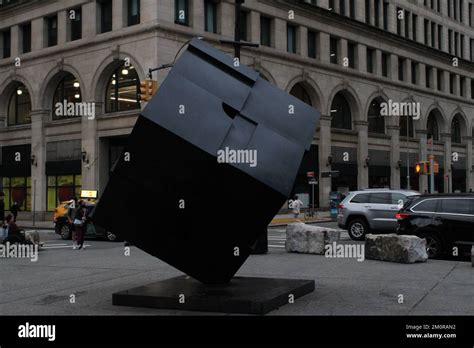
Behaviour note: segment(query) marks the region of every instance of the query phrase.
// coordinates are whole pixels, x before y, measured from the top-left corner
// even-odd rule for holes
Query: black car
[[[429,258],[435,258],[447,253],[452,253],[454,247],[458,247],[459,255],[464,251],[470,250],[471,246],[474,245],[474,194],[436,194],[434,195],[428,195],[416,196],[408,200],[404,206],[396,215],[398,222],[397,234],[402,235],[414,235],[427,240],[427,250]]]

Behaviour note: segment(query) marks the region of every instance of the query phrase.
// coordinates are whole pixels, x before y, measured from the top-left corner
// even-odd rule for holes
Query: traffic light
[[[153,96],[156,92],[158,88],[158,84],[157,81],[148,79],[147,80],[141,81],[140,84],[140,100],[148,102]]]
[[[415,169],[416,173],[419,174],[423,174],[422,171],[422,164],[423,163],[419,162],[417,164],[416,162]]]

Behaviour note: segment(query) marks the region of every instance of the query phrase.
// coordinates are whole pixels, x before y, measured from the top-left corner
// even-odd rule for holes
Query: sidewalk
[[[316,217],[312,218],[306,219],[304,215],[304,212],[300,214],[298,220],[305,223],[324,222],[328,222],[332,221],[329,211],[318,211]],[[271,222],[269,226],[275,226],[286,225],[290,223],[295,221],[293,214],[280,214],[275,216]]]
[[[34,226],[32,221],[22,221],[18,220],[16,223],[20,229],[34,229],[39,230],[46,229],[50,230],[54,229],[54,222],[52,221],[35,221],[35,222]]]

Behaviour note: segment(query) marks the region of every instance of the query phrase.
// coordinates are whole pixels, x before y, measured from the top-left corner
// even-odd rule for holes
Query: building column
[[[320,131],[318,148],[319,166],[319,197],[320,207],[323,208],[329,207],[329,195],[331,191],[332,187],[332,178],[323,178],[321,175],[322,172],[331,170],[331,166],[328,167],[326,166],[328,157],[331,155],[331,116],[321,115],[320,120]]]
[[[442,91],[445,93],[450,94],[450,73],[447,71],[443,71],[443,76],[442,83],[443,81]]]
[[[379,17],[379,28],[383,29],[384,27],[384,16],[383,9],[384,0],[374,0],[379,2],[378,12],[377,16]]]
[[[398,81],[398,56],[394,54],[390,54],[390,61],[389,76],[392,81]]]
[[[355,1],[355,19],[361,22],[365,22],[365,1]]]
[[[86,117],[82,117],[81,122],[81,141],[82,151],[86,153],[86,157],[89,163],[82,163],[82,189],[87,190],[98,190],[99,184],[99,141],[97,133],[97,118],[89,119]],[[95,102],[95,112],[96,116],[100,114],[103,106],[101,102]]]
[[[434,39],[435,43],[434,48],[436,48],[440,49],[440,47],[438,47],[439,39],[439,35],[440,35],[438,27],[438,24],[435,25],[435,29],[434,33],[435,37]]]
[[[251,11],[250,16],[250,34],[249,41],[251,42],[260,44],[261,36],[260,17],[260,13],[255,11]]]
[[[368,121],[354,121],[355,127],[358,134],[357,160],[358,176],[357,180],[358,182],[358,189],[369,188],[369,171],[366,165],[366,160],[368,157]]]
[[[404,19],[408,21],[408,30],[407,37],[412,40],[413,40],[413,13],[409,13],[411,14],[407,16],[409,17]],[[405,15],[406,17],[406,14]]]
[[[424,30],[427,30],[427,38],[428,42],[425,42],[425,45],[430,46],[431,46],[432,40],[431,23],[431,21],[425,22],[426,21],[422,21],[425,23],[425,26],[427,22],[428,27],[429,28]]]
[[[308,28],[304,26],[299,26],[297,30],[297,53],[300,55],[305,58],[308,57]]]
[[[356,60],[357,58],[356,65],[355,65],[357,70],[362,73],[367,72],[367,48],[366,46],[361,44],[357,44],[357,53]]]
[[[400,176],[401,176],[399,164],[400,158],[400,126],[390,125],[387,128],[387,132],[391,139],[390,164],[391,170],[390,189],[400,189]]]
[[[388,26],[388,31],[392,33],[397,33],[397,28],[398,14],[396,10],[396,6],[391,2],[389,2],[388,5],[388,14],[387,18]],[[364,3],[364,1],[360,1],[358,2]]]
[[[97,33],[100,27],[100,23],[97,14],[97,8],[98,4],[95,2],[89,2],[82,5],[82,14],[87,14],[87,16],[82,16],[82,38],[90,38],[94,37]]]
[[[10,48],[10,57],[15,58],[20,54],[20,49],[19,45],[20,39],[19,41],[20,30],[18,25],[15,25],[10,28],[11,37]]]
[[[337,13],[341,12],[340,11],[339,0],[334,0],[334,8],[332,10]]]
[[[441,133],[441,139],[444,144],[444,179],[443,177],[444,183],[444,193],[452,193],[452,172],[451,165],[452,161],[451,138],[451,133]]]
[[[371,4],[370,9],[370,25],[374,25],[375,23],[375,16],[376,16],[375,12],[375,8],[374,1],[378,1],[376,0],[370,0]]]
[[[464,45],[462,54],[464,59],[469,60],[471,59],[470,52],[470,37],[466,35],[464,37]]]
[[[432,66],[431,79],[431,83],[432,81],[431,87],[433,90],[437,90],[438,88],[438,72],[437,68],[433,67]]]
[[[34,110],[30,112],[31,118],[31,155],[35,157],[35,164],[31,166],[32,202],[32,214],[35,213],[35,220],[44,222],[47,209],[46,205],[47,201],[46,193],[47,194],[46,161],[46,137],[44,124],[47,120],[51,110]]]
[[[158,18],[158,6],[159,1],[141,1],[140,4],[140,22],[145,23],[145,22],[156,21]],[[94,1],[91,3],[94,4]],[[174,19],[174,15],[172,18]]]
[[[420,43],[424,43],[424,39],[423,24],[423,18],[418,17],[417,21],[414,23],[412,24],[415,26],[416,34],[416,42]]]
[[[455,76],[454,83],[454,95],[458,97],[461,95],[460,84],[460,79],[461,79],[460,75],[456,74]]]
[[[474,173],[473,169],[474,163],[474,158],[473,143],[474,137],[469,136],[464,138],[466,142],[466,169],[467,171],[466,176],[467,180],[466,185],[467,190],[465,191],[469,192],[471,188],[474,192]]]
[[[469,99],[470,98],[471,98],[472,91],[471,88],[471,79],[466,77],[465,80],[465,97]],[[473,189],[474,191],[474,188]]]
[[[378,76],[382,76],[382,51],[377,49],[376,51],[375,49],[374,70],[374,74]]]
[[[225,2],[218,3],[217,28],[217,32],[226,37],[234,37],[234,31],[229,32],[229,23],[233,23],[233,17],[234,13],[233,9],[233,5]],[[205,10],[204,5],[204,1],[193,1],[190,7],[190,15],[192,18],[191,22],[194,30],[198,32],[202,32],[205,31],[205,23],[204,14]],[[231,6],[232,11],[228,10]],[[219,20],[224,18],[227,20]]]
[[[330,61],[330,35],[326,33],[320,32],[318,32],[317,37],[317,46],[318,48],[317,53],[317,59],[323,63],[329,63]]]
[[[403,68],[404,72],[404,78],[406,83],[411,83],[412,81],[412,74],[411,63],[412,63],[411,59],[407,59],[409,58],[405,59],[403,64],[404,64]]]
[[[348,17],[350,17],[350,2],[354,0],[344,0],[345,2],[345,15]]]
[[[113,1],[112,2],[112,30],[114,31],[120,29],[124,27],[124,14],[126,13],[125,9],[126,1],[124,0],[115,0]]]
[[[441,31],[438,30],[438,35],[441,35],[441,46],[439,49],[442,51],[447,52],[449,51],[448,42],[449,44],[448,37],[448,31],[446,27],[445,26],[441,26]]]
[[[31,46],[32,51],[35,51],[43,49],[46,45],[44,31],[45,33],[44,25],[45,21],[43,17],[32,20],[31,25],[32,36],[31,41]]]
[[[455,40],[456,40],[454,31],[451,31],[450,40],[450,45],[449,49],[452,55],[454,55],[456,54],[455,49]]]
[[[67,42],[68,36],[70,37],[70,29],[68,25],[69,20],[68,19],[68,14],[66,10],[62,10],[64,11],[59,11],[57,14],[57,42],[58,46],[63,45]],[[84,13],[83,16],[84,18]]]
[[[348,41],[345,39],[340,38],[338,42],[338,65],[343,66],[344,60],[346,58],[348,58]]]
[[[418,84],[423,87],[426,87],[426,65],[422,63],[419,63],[418,65],[417,78]]]
[[[427,132],[426,130],[416,130],[416,135],[419,140],[419,160],[428,160]],[[419,192],[423,193],[428,190],[428,176],[426,175],[419,175]]]
[[[274,44],[273,47],[274,47],[278,50],[287,52],[287,22],[284,20],[277,18],[273,19],[274,25],[274,30],[272,30],[272,40],[274,40]]]
[[[319,0],[318,2],[318,6],[322,8],[327,9],[329,8],[329,0]]]

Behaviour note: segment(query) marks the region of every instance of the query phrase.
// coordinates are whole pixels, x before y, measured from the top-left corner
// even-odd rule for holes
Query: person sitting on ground
[[[8,238],[4,239],[3,244],[5,244],[8,242],[13,243],[18,242],[21,240],[20,235],[20,230],[16,224],[13,220],[13,216],[12,214],[8,214],[5,219],[7,224],[7,237]]]

